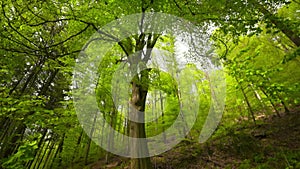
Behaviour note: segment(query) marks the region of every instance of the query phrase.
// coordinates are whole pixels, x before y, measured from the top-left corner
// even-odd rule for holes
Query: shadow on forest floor
[[[283,115],[281,118],[275,117],[269,117],[257,121],[257,125],[250,124],[246,121],[227,128],[220,126],[217,133],[208,141],[202,144],[188,141],[184,141],[171,150],[158,156],[152,157],[152,162],[155,169],[190,169],[213,168],[233,168],[246,169],[250,168],[269,169],[293,169],[300,168],[300,110]],[[98,169],[105,168],[129,168],[129,160],[127,159],[116,158],[111,160],[113,162],[105,166],[102,160],[90,165],[86,168]]]

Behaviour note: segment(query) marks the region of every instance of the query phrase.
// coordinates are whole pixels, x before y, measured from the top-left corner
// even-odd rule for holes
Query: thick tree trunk
[[[154,46],[160,35],[158,34],[145,34],[142,29],[144,20],[142,18],[141,22],[140,27],[141,34],[132,38],[128,38],[123,41],[118,43],[127,56],[130,67],[131,73],[135,76],[132,80],[132,90],[131,105],[131,109],[128,116],[134,119],[139,119],[138,122],[133,120],[128,119],[128,126],[129,136],[133,138],[146,138],[145,124],[144,123],[145,113],[144,115],[146,97],[148,90],[148,80],[149,82],[148,74],[150,69],[146,69],[146,64],[149,60]],[[147,142],[146,139],[138,139],[130,142],[129,150],[130,148],[131,157],[140,157],[142,154],[145,158],[132,158],[131,169],[146,169],[153,168],[149,157],[145,157],[149,155]],[[143,50],[146,46],[147,50]],[[140,76],[136,75],[137,72]],[[137,70],[143,70],[140,72]],[[135,43],[132,42],[135,41]]]
[[[131,104],[130,119],[134,119],[134,121],[130,121],[130,137],[135,138],[146,138],[145,124],[144,122],[145,118],[145,114],[144,112],[145,110],[146,98],[148,90],[147,84],[148,76],[148,70],[145,70],[141,72],[141,76],[139,80],[137,81],[133,81],[132,86],[132,93]],[[146,139],[139,139],[132,141],[130,147],[130,152],[132,156],[137,157],[142,156],[149,155],[147,142]],[[131,169],[151,169],[152,167],[151,160],[150,162],[150,157],[146,157],[144,158],[133,158],[131,162]]]

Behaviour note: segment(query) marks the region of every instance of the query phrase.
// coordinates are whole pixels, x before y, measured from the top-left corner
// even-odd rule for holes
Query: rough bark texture
[[[130,152],[134,157],[138,157],[143,154],[144,156],[149,154],[148,149],[146,138],[146,134],[144,121],[145,115],[144,111],[145,111],[146,98],[148,90],[148,80],[149,82],[148,74],[151,69],[147,69],[146,64],[150,58],[151,53],[154,46],[160,35],[158,34],[149,34],[141,33],[140,35],[133,38],[128,38],[118,43],[127,56],[130,67],[130,71],[134,76],[132,80],[132,93],[130,107],[130,114],[129,112],[130,119],[138,119],[139,123],[134,120],[128,120],[129,128],[129,136],[133,138],[145,138],[145,139],[139,139],[139,141],[132,141],[130,144]],[[144,158],[132,158],[131,165],[131,169],[146,169],[153,168],[149,157]],[[141,21],[141,29],[143,26],[143,18]],[[146,46],[147,50],[143,50]],[[135,41],[135,43],[132,42]]]
[[[130,122],[130,137],[135,138],[145,138],[145,139],[141,139],[133,141],[131,143],[130,151],[131,155],[136,156],[134,157],[139,156],[147,154],[149,154],[148,149],[148,144],[147,146],[145,127],[145,123],[143,123],[145,118],[145,105],[147,93],[148,91],[147,82],[146,80],[149,74],[144,72],[146,70],[142,71],[140,79],[136,82],[132,82],[132,89],[131,108],[130,117],[131,119],[135,119],[135,121],[131,121]],[[134,169],[151,169],[152,167],[151,160],[150,162],[150,157],[145,157],[147,158],[136,158],[132,159],[131,164],[131,168]],[[134,122],[136,121],[140,121],[138,122]]]

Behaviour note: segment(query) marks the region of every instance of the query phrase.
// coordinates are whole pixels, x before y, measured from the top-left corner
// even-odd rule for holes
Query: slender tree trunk
[[[130,136],[130,122],[129,118],[124,119],[126,120],[126,124],[124,129],[126,133],[126,137],[127,136]],[[127,112],[127,117],[129,117],[130,111],[130,103],[128,103],[127,106],[127,111],[126,114]],[[129,145],[125,148],[127,148],[127,152],[130,152],[130,145]],[[129,144],[129,137],[127,137],[127,140],[126,140]]]
[[[80,144],[82,139],[83,133],[83,129],[81,129],[81,131],[77,141],[75,150],[72,156],[72,160],[71,160],[73,164],[76,155],[77,155],[78,152],[80,148]]]
[[[117,122],[118,127],[117,125],[117,131],[121,133],[121,127],[123,126],[121,126],[123,123],[123,119],[119,118],[119,122]],[[116,140],[121,141],[121,138],[118,137],[121,135],[117,135],[117,136]],[[121,108],[120,112],[123,112],[123,108],[124,109],[122,105]],[[124,133],[123,136],[125,133],[124,131]]]
[[[4,152],[2,158],[6,158],[13,154],[18,148],[18,140],[19,142],[21,138],[20,135],[23,135],[24,131],[25,133],[26,126],[26,124],[25,126],[22,122],[20,123],[19,123],[17,127],[14,128],[16,128],[12,134],[11,133],[12,139],[10,139],[8,143],[5,147],[3,151]],[[13,127],[15,126],[10,126]]]
[[[109,132],[108,143],[107,141],[108,148],[109,150],[113,150],[114,148],[114,138],[116,125],[117,117],[117,113],[115,109],[116,108],[112,108],[111,114],[110,117],[110,121],[111,119],[110,124],[111,128],[108,130],[110,130]],[[110,153],[108,152],[106,152],[105,159],[107,165],[109,162]]]
[[[3,118],[5,119],[1,122],[5,122],[1,124],[4,124],[1,127],[2,131],[1,132],[2,134],[0,138],[0,143],[5,144],[5,139],[6,141],[7,136],[11,135],[9,134],[12,129],[12,126],[14,126],[14,121],[9,118]],[[0,147],[1,153],[5,147],[0,146],[2,147]],[[1,154],[0,156],[1,158]]]
[[[54,157],[55,159],[57,157],[58,159],[58,166],[61,166],[62,160],[61,154],[63,150],[64,141],[65,137],[65,132],[62,136],[62,137],[58,146],[58,148]],[[50,168],[52,168],[51,166]],[[57,156],[58,155],[58,158]]]
[[[51,141],[49,140],[47,145],[44,150],[42,150],[43,153],[41,158],[37,167],[39,169],[44,167],[39,167],[42,165],[43,166],[44,165],[46,161],[44,159],[47,153],[48,153],[47,149],[48,150],[51,144]]]
[[[179,115],[181,118],[183,124],[182,127],[182,132],[181,132],[179,127],[178,131],[179,129],[179,135],[185,136],[185,138],[187,137],[186,132],[187,134],[187,127],[188,129],[187,125],[188,126],[185,120],[184,115],[182,112],[183,111],[179,111]],[[180,110],[184,110],[183,109],[183,103],[181,102],[182,98],[181,99],[182,95],[181,97],[181,92],[179,89],[177,92],[177,96],[179,107],[180,105]],[[178,81],[178,86],[180,86],[180,81]],[[178,74],[177,75],[178,77]]]
[[[46,159],[44,160],[44,164],[42,168],[45,169],[43,168],[47,168],[48,165],[51,158],[50,158],[52,154],[53,151],[52,151],[55,144],[54,141],[51,141],[50,145],[51,143],[51,145],[48,151]]]
[[[36,155],[35,156],[35,157],[32,162],[28,168],[28,169],[33,168],[35,169],[38,164],[40,157],[41,155],[42,157],[43,150],[45,143],[44,141],[43,141],[39,148],[39,149]]]
[[[280,113],[279,112],[276,108],[276,107],[273,102],[271,98],[269,96],[262,88],[261,86],[260,89],[268,99],[273,108],[276,113],[277,116],[280,117]]]
[[[164,113],[163,98],[161,91],[159,92],[160,96],[160,103],[162,115],[162,124],[163,138],[165,144],[166,142],[166,133],[164,132],[165,128],[164,124],[165,125]]]
[[[245,100],[250,112],[251,116],[253,120],[254,124],[256,124],[256,122],[255,118],[254,113],[251,106],[247,96],[245,92],[243,87],[241,85],[241,90]]]
[[[97,118],[97,116],[98,112],[96,112],[94,116],[94,119],[93,124],[91,130],[89,134],[88,142],[85,155],[85,163],[87,166],[88,162],[88,158],[90,150],[91,143],[91,139],[93,136],[94,131],[95,129],[95,125]]]
[[[40,141],[39,141],[37,146],[39,147],[35,150],[34,155],[35,158],[38,158],[38,152],[40,151],[42,143],[44,142],[44,139],[46,135],[48,130],[46,129],[41,129],[43,130],[42,134],[43,133],[41,138]],[[32,162],[36,159],[34,159],[28,162],[30,163],[27,164],[27,168],[31,168],[31,165],[34,163]]]
[[[244,89],[242,85],[238,80],[236,76],[235,79],[240,87],[241,89],[241,91],[245,100],[251,115],[253,121],[256,126],[256,120],[254,115],[254,111],[253,111],[247,96]]]
[[[285,113],[289,113],[290,112],[286,104],[283,100],[281,96],[278,95],[280,94],[277,95],[280,100],[280,102],[283,106],[285,111]]]
[[[267,107],[264,102],[261,98],[260,94],[256,91],[258,90],[255,90],[254,86],[253,88],[253,84],[251,84],[251,89],[253,90],[254,94],[254,95],[256,98],[261,104],[264,110],[267,111]]]
[[[55,148],[54,147],[55,151],[55,152],[51,160],[51,163],[49,168],[51,168],[49,169],[53,168],[53,166],[56,160],[57,155],[58,155],[59,150],[60,146],[59,148],[60,142],[59,144],[56,149],[56,142],[54,146]]]

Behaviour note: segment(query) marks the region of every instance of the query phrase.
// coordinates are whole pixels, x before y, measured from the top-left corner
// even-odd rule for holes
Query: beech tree
[[[181,17],[209,32],[211,27],[218,27],[222,33],[212,38],[217,46],[222,50],[220,57],[230,68],[228,73],[235,76],[239,87],[252,85],[251,96],[245,91],[244,98],[250,98],[250,105],[255,99],[255,93],[267,99],[266,105],[271,105],[277,112],[276,104],[280,104],[287,112],[290,105],[286,102],[292,102],[296,105],[298,101],[296,95],[298,84],[290,86],[296,79],[283,83],[281,77],[274,77],[278,73],[286,80],[288,76],[286,72],[281,73],[281,68],[289,70],[295,67],[289,64],[297,65],[300,41],[299,33],[299,2],[295,0],[290,1],[282,0],[244,0],[240,1],[214,0],[159,1],[151,0],[134,0],[120,1],[116,0],[98,1],[65,0],[59,1],[21,1],[10,0],[1,2],[0,26],[0,68],[0,100],[0,156],[2,168],[56,168],[80,161],[83,157],[86,164],[90,162],[90,153],[103,154],[103,150],[96,146],[80,127],[73,105],[71,92],[73,69],[79,54],[91,35],[96,32],[109,40],[113,39],[111,35],[101,31],[102,27],[114,20],[130,14],[141,13],[161,12]],[[155,33],[147,33],[140,31],[139,33],[116,43],[118,52],[124,57],[111,57],[108,61],[115,66],[126,59],[134,73],[139,68],[134,59],[149,61],[151,54],[151,49],[159,46],[159,41],[167,36]],[[252,62],[251,57],[256,58],[250,54],[261,48],[260,43],[253,38],[249,40],[256,48],[244,50],[245,40],[240,37],[244,35],[255,37],[261,35],[265,47],[270,47],[272,52],[279,50],[279,56],[273,59],[285,64],[281,67],[267,70],[256,66],[239,65],[239,59],[234,60],[235,55],[239,55],[242,61],[247,53],[247,63]],[[147,96],[154,82],[149,78],[152,70],[146,69],[132,79],[132,90],[131,103],[134,107],[132,115],[139,119],[143,119],[145,114],[137,112],[145,112]],[[106,102],[103,110],[106,116],[111,118],[110,124],[131,137],[140,138],[145,138],[147,127],[144,123],[130,122],[114,111],[112,102]],[[177,110],[169,104],[164,107],[163,102],[173,102],[175,97],[166,96],[165,100],[161,97],[154,109],[161,110],[163,114],[161,124],[164,129],[168,127],[168,115],[171,120],[171,112]],[[152,168],[150,158],[132,159],[131,168]],[[139,150],[147,152],[147,143],[138,143],[132,142],[132,151]],[[96,88],[99,100],[105,97],[106,91]],[[262,59],[257,63],[265,64],[267,53],[261,52]],[[161,87],[162,91],[173,90],[168,87]],[[144,55],[141,51],[146,48],[150,49]],[[112,69],[104,69],[108,75]],[[141,18],[140,27],[145,26]],[[253,120],[256,112],[251,112]],[[230,47],[237,45],[241,45],[234,49]],[[127,108],[121,107],[124,112]],[[208,96],[202,96],[208,100]]]

